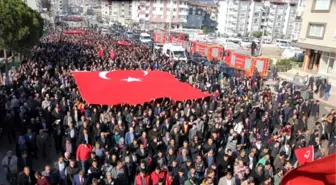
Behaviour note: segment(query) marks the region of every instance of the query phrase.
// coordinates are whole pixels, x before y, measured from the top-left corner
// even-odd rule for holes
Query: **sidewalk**
[[[298,74],[301,76],[306,76],[304,75],[313,76],[325,76],[323,75],[315,74],[305,71],[304,71],[300,69],[293,68],[285,72],[278,72],[278,74],[279,78],[290,81],[292,81],[295,75]],[[336,79],[333,77],[327,77],[329,82],[330,82],[332,87],[331,88],[331,93],[329,94],[332,94],[336,95]]]
[[[314,99],[318,100],[323,103],[324,103],[329,106],[331,106],[331,108],[336,108],[336,94],[335,92],[331,92],[331,93],[328,100],[327,101],[322,98],[319,98],[319,94],[315,94],[314,92]],[[277,83],[277,81],[269,80],[268,79],[265,83],[265,85],[270,85],[271,91],[272,89],[272,93],[274,91],[274,87]],[[294,77],[294,75],[290,76],[289,74],[285,75],[281,75],[281,77],[279,73],[279,78],[290,81],[292,81],[293,77]]]

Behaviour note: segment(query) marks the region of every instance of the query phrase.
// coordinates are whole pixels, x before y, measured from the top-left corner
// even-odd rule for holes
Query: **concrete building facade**
[[[217,26],[218,9],[218,5],[214,3],[208,3],[192,2],[188,2],[187,4],[189,9],[187,17],[187,21],[183,26],[184,28],[197,29],[206,29],[211,32],[216,30]]]
[[[306,4],[302,18],[300,35],[297,44],[297,46],[306,50],[305,54],[304,61],[303,69],[311,71],[318,74],[333,77],[335,80],[336,74],[336,66],[335,62],[336,58],[336,23],[335,19],[336,11],[336,0],[312,0],[310,1],[306,1]]]
[[[169,29],[169,27],[173,29],[178,28],[182,28],[183,24],[187,21],[188,9],[187,0],[138,0],[132,2],[132,21],[139,23],[142,29],[161,28],[165,29]]]
[[[131,23],[132,21],[132,5],[133,5],[131,0],[119,1],[111,1],[103,0],[105,1],[101,1],[101,15],[105,20],[114,22],[119,22],[122,24],[127,25]]]
[[[53,17],[63,15],[67,15],[69,9],[70,3],[69,5],[69,0],[51,0],[51,9],[52,15]]]
[[[266,35],[270,36],[275,39],[276,38],[280,38],[291,39],[293,32],[295,19],[297,4],[297,0],[268,0],[264,1],[260,0],[224,0],[219,2],[219,7],[218,32],[230,36],[246,36],[250,35],[254,32],[259,31],[265,31]]]

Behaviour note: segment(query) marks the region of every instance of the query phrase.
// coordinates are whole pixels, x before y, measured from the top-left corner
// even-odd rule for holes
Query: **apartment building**
[[[105,1],[101,1],[101,15],[105,20],[115,22],[119,22],[122,24],[126,25],[131,24],[132,20],[132,2],[131,0],[119,1],[115,1],[103,0]]]
[[[319,74],[334,77],[336,77],[336,66],[335,62],[336,56],[336,23],[335,19],[336,11],[336,0],[310,0],[306,1],[306,5],[302,17],[301,29],[299,38],[297,44],[297,46],[306,50],[304,60],[303,69],[307,70],[307,69]]]
[[[307,0],[298,0],[296,13],[295,20],[293,28],[292,36],[291,40],[293,41],[297,41],[299,39],[301,26],[302,20],[302,18],[304,10],[306,3]]]
[[[40,11],[39,10],[39,2],[36,0],[23,0],[24,3],[28,5],[28,6],[34,10]]]
[[[182,28],[183,24],[187,21],[188,9],[187,0],[139,0],[133,1],[132,10],[132,21],[139,23],[142,29],[161,28],[167,29],[171,28],[173,29],[178,28]]]
[[[293,33],[297,4],[297,0],[270,0],[266,1],[258,0],[224,0],[219,2],[219,9],[218,32],[230,36],[247,36],[251,34],[256,31],[265,31],[266,35],[270,36],[273,38],[285,38],[290,39]]]
[[[51,0],[51,10],[53,17],[61,15],[67,15],[70,7],[69,0]]]
[[[250,5],[250,1],[246,0],[238,1],[240,0],[226,0],[222,1],[219,1],[219,7],[218,24],[217,29],[219,33],[224,34],[230,36],[245,35],[247,32],[246,22],[247,22],[249,14],[247,13],[249,10]]]
[[[218,11],[218,7],[217,3],[209,3],[191,2],[187,2],[188,7],[189,9],[187,17],[187,21],[183,26],[184,28],[199,29],[206,29],[211,32],[216,30],[217,24]]]

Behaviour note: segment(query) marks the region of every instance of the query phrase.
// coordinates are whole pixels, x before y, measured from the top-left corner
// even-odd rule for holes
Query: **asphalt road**
[[[51,164],[57,160],[57,155],[55,150],[53,146],[52,146],[48,152],[49,156],[48,156],[50,160],[48,161],[44,161],[43,159],[35,160],[33,162],[33,169],[36,170],[43,170],[45,165]],[[7,151],[10,150],[15,151],[15,146],[14,144],[10,145],[7,139],[7,137],[2,137],[0,143],[0,158],[1,162],[2,160],[5,156]],[[323,103],[321,103],[320,106],[320,116],[324,115],[322,114],[327,114],[333,108]],[[0,171],[0,185],[8,185],[8,184],[5,177],[4,170],[1,166]],[[314,121],[313,119],[309,119],[308,124],[308,128],[311,130],[314,125]],[[325,146],[326,146],[327,143],[326,142],[322,144]]]

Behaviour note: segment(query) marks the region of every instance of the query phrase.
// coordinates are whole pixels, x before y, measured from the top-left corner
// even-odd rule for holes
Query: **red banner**
[[[336,183],[336,167],[335,169],[336,161],[336,154],[332,154],[330,155],[325,157],[309,163],[307,163],[288,172],[283,178],[281,182],[281,185],[335,185]]]
[[[314,159],[314,149],[312,145],[304,148],[300,148],[295,150],[295,154],[300,165],[302,165],[307,162],[312,162]]]

